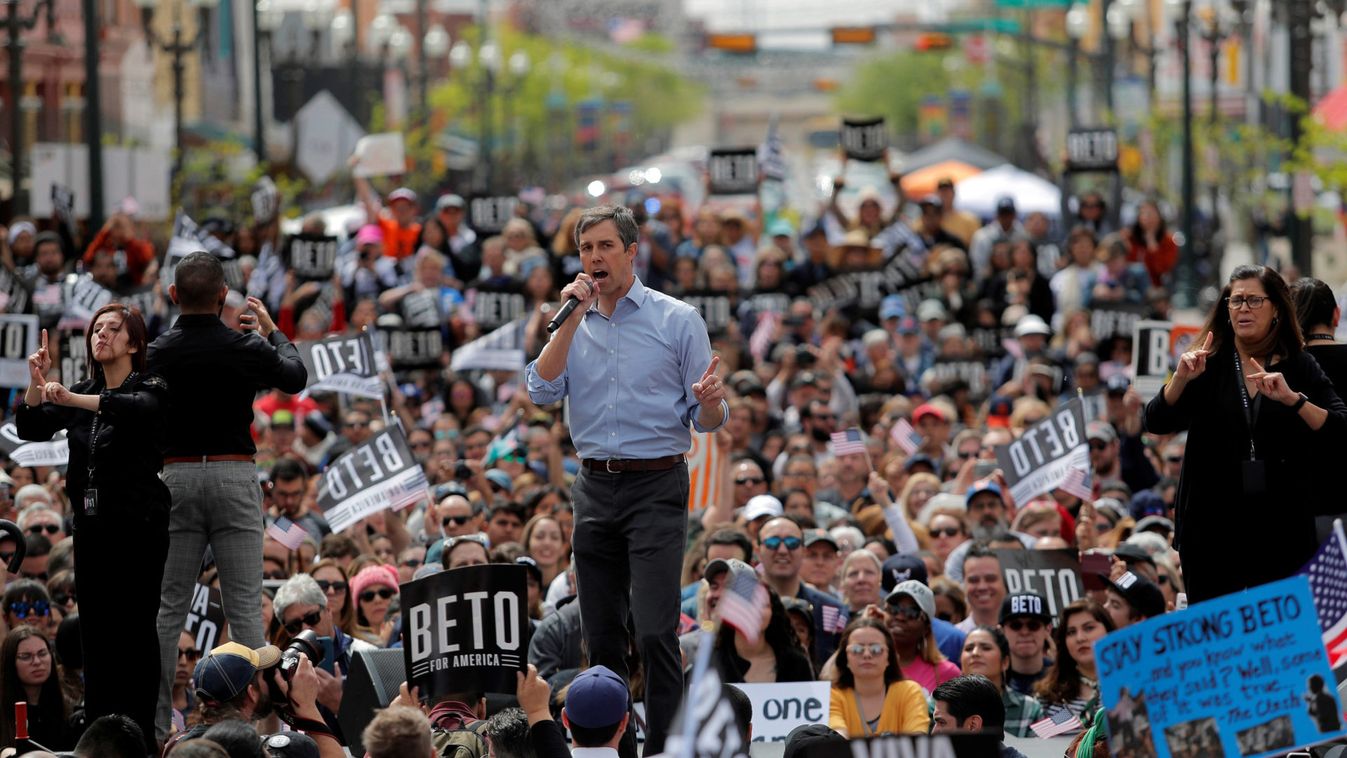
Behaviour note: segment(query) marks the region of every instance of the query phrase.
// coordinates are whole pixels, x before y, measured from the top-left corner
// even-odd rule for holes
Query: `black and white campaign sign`
[[[854,308],[870,319],[876,319],[879,306],[885,296],[897,293],[924,282],[927,278],[920,272],[900,249],[887,260],[881,267],[866,271],[853,271],[833,276],[808,289],[807,295],[819,311],[826,311],[835,308]]]
[[[497,287],[478,286],[468,290],[465,297],[474,318],[482,330],[491,331],[527,315],[527,301],[524,295],[512,287]]]
[[[403,370],[439,366],[443,350],[443,337],[438,327],[428,329],[381,329],[385,349],[390,366],[395,370]]]
[[[11,421],[0,426],[0,451],[13,461],[24,466],[55,466],[66,465],[69,455],[66,429],[60,430],[49,442],[27,442],[18,436],[16,424]]]
[[[331,279],[334,270],[340,241],[334,236],[299,234],[288,238],[288,268],[302,281],[321,281]]]
[[[971,397],[979,399],[986,397],[990,389],[990,380],[985,362],[975,359],[937,357],[931,366],[922,374],[921,382],[924,387],[929,388],[932,394],[944,394],[951,385],[960,381],[967,386]]]
[[[491,233],[500,233],[508,221],[515,216],[518,200],[515,196],[478,196],[470,200],[468,210],[468,219],[471,226],[478,232]]]
[[[0,268],[0,312],[15,313],[21,313],[27,310],[31,297],[31,292],[18,276],[5,269]]]
[[[37,315],[27,314],[0,314],[0,387],[26,388],[29,380],[27,357],[38,349],[39,319]]]
[[[729,149],[714,149],[709,152],[707,167],[710,194],[722,195],[756,194],[759,178],[757,148],[731,148]]]
[[[1171,368],[1171,355],[1170,346],[1172,323],[1165,321],[1138,320],[1134,327],[1132,368],[1133,384],[1143,398],[1150,398],[1157,394],[1163,387],[1168,378]]]
[[[1009,486],[1015,503],[1025,503],[1060,486],[1072,469],[1089,469],[1089,450],[1086,434],[1083,408],[1079,397],[1052,410],[1048,417],[1026,430],[1021,437],[1007,445],[997,448],[997,460]]]
[[[1028,608],[1012,609],[1012,613],[1045,614],[1056,619],[1062,608],[1085,595],[1077,552],[1069,549],[1053,550],[1015,550],[997,549],[996,553],[1000,561],[1003,577],[1008,595],[1030,592],[1037,593],[1047,602],[1043,609]]]
[[[796,754],[796,758],[995,758],[1002,755],[999,735],[970,733],[884,735],[868,737],[858,737],[848,740],[810,740]],[[1054,745],[1055,753],[1061,753],[1061,745]]]
[[[226,282],[231,289],[241,291],[246,289],[242,269],[236,251],[228,245],[203,229],[186,214],[180,211],[175,219],[173,234],[173,239],[180,239],[188,243],[188,253],[198,250],[204,250],[214,255],[220,260],[225,272]],[[171,282],[171,278],[166,284]]]
[[[114,301],[114,293],[96,282],[90,274],[72,274],[67,276],[63,284],[65,309],[59,323],[59,328],[65,330],[82,330],[88,327],[93,316],[100,308]]]
[[[1091,330],[1098,341],[1120,336],[1132,337],[1136,324],[1146,312],[1146,306],[1120,303],[1114,304],[1101,304],[1093,305],[1091,312]]]
[[[362,332],[354,336],[335,336],[315,341],[302,341],[296,344],[308,372],[309,382],[306,390],[330,391],[380,400],[383,396],[383,385],[376,369],[372,337],[368,332]]]
[[[88,376],[88,363],[87,346],[84,330],[64,330],[59,335],[60,370],[59,376],[62,383],[69,386],[84,379]]]
[[[524,348],[524,334],[528,319],[520,318],[494,330],[487,334],[454,350],[451,355],[450,369],[456,372],[474,370],[505,371],[522,371],[526,364],[526,356]]]
[[[390,426],[343,454],[330,464],[323,474],[318,495],[318,505],[333,531],[340,532],[372,514],[412,502],[423,497],[428,486],[424,470],[411,454],[401,427]]]
[[[697,309],[705,322],[708,334],[713,337],[723,335],[731,322],[735,311],[735,304],[732,296],[722,292],[702,291],[683,295],[682,300]]]
[[[1077,128],[1069,131],[1066,142],[1066,167],[1068,171],[1113,171],[1117,169],[1119,157],[1119,142],[1116,130],[1109,128]]]
[[[403,610],[402,641],[409,688],[419,687],[421,696],[432,701],[445,693],[471,691],[507,694],[516,692],[516,674],[527,668],[529,637],[527,574],[523,566],[498,564],[456,568],[400,585],[400,602]]]
[[[226,621],[226,617],[222,607],[222,597],[220,591],[207,585],[197,583],[194,589],[191,603],[184,630],[194,638],[196,650],[209,651],[220,644],[221,633]]]
[[[888,135],[883,117],[864,119],[844,119],[840,132],[840,139],[848,159],[870,162],[882,159],[888,146]]]

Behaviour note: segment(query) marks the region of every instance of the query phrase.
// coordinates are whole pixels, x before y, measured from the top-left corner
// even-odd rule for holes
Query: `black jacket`
[[[1291,391],[1306,393],[1311,403],[1328,411],[1328,421],[1315,432],[1289,406],[1271,401],[1261,401],[1253,435],[1257,456],[1266,466],[1266,493],[1257,496],[1244,492],[1243,463],[1249,459],[1250,432],[1246,420],[1231,346],[1225,346],[1208,358],[1205,372],[1188,383],[1175,406],[1167,404],[1162,390],[1145,408],[1144,423],[1148,432],[1166,435],[1187,429],[1188,437],[1176,499],[1176,547],[1182,552],[1185,581],[1191,603],[1294,575],[1318,548],[1314,524],[1315,492],[1330,489],[1332,473],[1315,467],[1315,449],[1343,450],[1347,445],[1347,410],[1318,363],[1305,351],[1265,368],[1282,374]]]
[[[541,677],[550,682],[558,672],[581,669],[583,659],[581,647],[582,637],[579,603],[572,599],[541,620],[530,639],[528,655],[529,662],[536,666]]]
[[[107,390],[101,379],[82,381],[69,389],[73,394],[100,395],[97,446],[94,456],[94,486],[98,489],[98,515],[118,519],[167,518],[170,502],[169,491],[157,474],[161,470],[165,447],[164,435],[169,387],[163,379],[155,374],[133,372],[119,388]],[[36,406],[20,405],[16,420],[18,435],[27,441],[47,441],[60,429],[68,430],[70,453],[66,484],[77,525],[83,517],[83,498],[88,482],[89,452],[95,414],[85,410],[49,404]]]
[[[258,392],[275,387],[293,395],[305,390],[308,374],[294,345],[277,329],[266,339],[255,333],[242,333],[228,328],[216,315],[180,315],[174,327],[150,344],[146,358],[149,369],[161,375],[173,389],[171,413],[169,417],[167,457],[237,454],[250,455],[256,452],[250,429],[253,418],[252,404]]]

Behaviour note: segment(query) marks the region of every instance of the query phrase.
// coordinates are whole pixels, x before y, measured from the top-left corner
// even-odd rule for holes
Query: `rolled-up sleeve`
[[[549,381],[542,378],[537,370],[537,359],[527,365],[525,372],[527,391],[532,402],[538,405],[549,405],[560,401],[568,393],[568,373],[565,369],[555,380]]]

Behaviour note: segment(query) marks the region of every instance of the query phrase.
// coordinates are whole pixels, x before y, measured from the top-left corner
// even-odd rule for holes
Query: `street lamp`
[[[24,45],[22,33],[33,28],[44,13],[49,39],[56,41],[54,14],[54,0],[38,0],[30,15],[21,15],[19,8],[19,0],[3,0],[6,10],[8,69],[10,96],[6,104],[10,117],[10,144],[14,215],[19,215],[27,212],[27,197],[22,189],[24,154],[24,118],[20,107],[23,97],[22,60]]]
[[[1088,9],[1083,5],[1073,4],[1067,12],[1065,22],[1069,42],[1068,81],[1067,99],[1070,125],[1074,127],[1079,125],[1078,92],[1078,69],[1077,65],[1080,51],[1079,42],[1087,33],[1090,21]]]
[[[194,51],[205,38],[210,19],[210,12],[218,4],[218,0],[179,0],[174,3],[174,14],[169,41],[161,39],[153,28],[153,17],[159,0],[134,0],[141,12],[142,24],[148,47],[172,56],[172,68],[174,80],[175,148],[173,175],[176,181],[182,166],[183,144],[183,128],[182,105],[184,90],[185,55]],[[183,3],[195,7],[198,12],[198,23],[193,37],[189,41],[184,38],[181,13]]]
[[[1131,12],[1126,0],[1101,0],[1101,14],[1100,43],[1102,50],[1099,54],[1082,53],[1079,46],[1081,40],[1089,33],[1091,26],[1091,17],[1087,6],[1073,4],[1066,14],[1066,29],[1069,41],[1068,53],[1073,58],[1069,71],[1069,100],[1073,123],[1075,123],[1075,91],[1076,72],[1074,62],[1077,57],[1083,56],[1092,64],[1098,88],[1103,97],[1104,110],[1110,116],[1115,108],[1113,82],[1116,66],[1116,43],[1128,35]]]

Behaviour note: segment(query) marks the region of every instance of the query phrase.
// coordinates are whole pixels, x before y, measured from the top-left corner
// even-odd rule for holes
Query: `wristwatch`
[[[1309,400],[1308,396],[1302,392],[1299,395],[1299,399],[1291,408],[1294,413],[1298,413],[1301,409]]]

